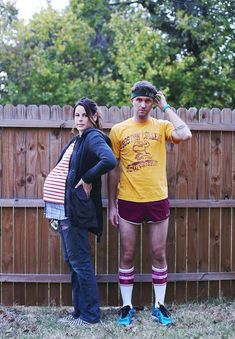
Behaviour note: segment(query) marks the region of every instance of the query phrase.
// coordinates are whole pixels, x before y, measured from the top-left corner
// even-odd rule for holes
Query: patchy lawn
[[[0,338],[67,338],[95,338],[99,339],[104,338],[163,338],[229,338],[235,338],[235,301],[216,301],[212,303],[189,304],[177,305],[171,305],[172,316],[175,321],[175,326],[165,327],[153,321],[151,315],[151,311],[148,307],[142,311],[137,312],[133,322],[129,327],[121,327],[116,324],[117,314],[117,308],[102,308],[102,323],[88,327],[78,328],[71,328],[57,322],[58,318],[71,311],[71,308],[65,307],[61,308],[57,307],[35,307],[13,306],[12,307],[0,306]]]

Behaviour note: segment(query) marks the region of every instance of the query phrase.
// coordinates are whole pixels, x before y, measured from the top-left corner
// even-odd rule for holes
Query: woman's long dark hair
[[[101,121],[102,120],[101,111],[100,111],[96,102],[86,97],[84,97],[77,101],[76,103],[73,110],[73,115],[75,115],[75,111],[77,106],[82,106],[85,110],[86,113],[89,120],[96,129],[102,130],[102,126]],[[94,118],[94,117],[96,113],[97,117],[96,121]]]

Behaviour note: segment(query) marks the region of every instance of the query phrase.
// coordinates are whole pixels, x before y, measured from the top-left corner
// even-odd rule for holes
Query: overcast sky
[[[23,19],[27,22],[28,22],[34,13],[39,11],[47,6],[47,1],[45,0],[16,0],[16,7],[19,11],[19,18]],[[52,7],[58,10],[60,10],[64,8],[69,2],[69,0],[51,0]]]

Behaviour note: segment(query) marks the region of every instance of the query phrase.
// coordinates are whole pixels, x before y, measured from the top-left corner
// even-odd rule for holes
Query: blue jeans
[[[68,219],[60,221],[60,232],[64,253],[64,258],[71,270],[72,296],[72,300],[74,308],[74,312],[73,315],[82,319],[90,323],[96,323],[100,321],[99,297],[95,274],[90,258],[88,236],[88,230],[85,228],[81,228],[73,226]]]

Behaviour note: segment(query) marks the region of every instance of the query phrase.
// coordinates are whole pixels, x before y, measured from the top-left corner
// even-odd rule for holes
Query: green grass
[[[102,308],[102,323],[83,328],[73,328],[57,323],[58,318],[64,315],[71,310],[71,308],[47,307],[35,307],[13,306],[12,307],[0,306],[0,338],[86,338],[90,339],[117,338],[139,338],[143,339],[158,338],[231,338],[235,338],[235,301],[217,301],[213,303],[171,305],[172,315],[175,321],[175,325],[170,327],[164,327],[153,321],[151,315],[151,311],[148,307],[142,311],[137,312],[133,322],[129,327],[121,327],[116,324],[117,314],[117,308]]]

